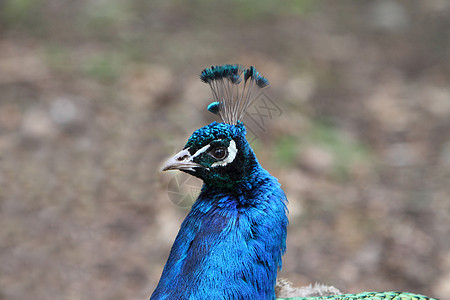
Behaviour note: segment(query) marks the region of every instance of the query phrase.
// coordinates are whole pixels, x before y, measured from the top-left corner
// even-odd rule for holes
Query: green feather
[[[331,296],[319,297],[304,297],[282,298],[277,298],[277,300],[370,300],[430,300],[438,300],[438,299],[426,297],[426,296],[408,293],[396,292],[363,292],[365,293],[351,294],[335,295]]]

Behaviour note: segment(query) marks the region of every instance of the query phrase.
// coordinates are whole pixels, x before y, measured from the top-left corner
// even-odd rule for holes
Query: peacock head
[[[251,148],[245,138],[246,130],[241,120],[246,110],[254,98],[256,91],[267,86],[269,82],[256,71],[254,67],[245,68],[239,65],[222,65],[204,69],[201,74],[200,79],[210,85],[215,101],[208,106],[209,111],[221,117],[222,123],[214,122],[195,131],[189,139],[183,150],[176,154],[165,163],[162,169],[163,171],[177,169],[202,179],[206,185],[223,188],[234,188],[239,184],[244,183],[252,176],[252,172],[257,161]]]
[[[206,126],[195,131],[189,139],[183,150],[178,153],[168,160],[163,167],[163,170],[169,170],[178,169],[203,180],[205,184],[217,187],[227,187],[231,188],[247,179],[255,162],[255,157],[248,143],[245,138],[246,131],[244,125],[240,122],[236,125],[214,122]]]

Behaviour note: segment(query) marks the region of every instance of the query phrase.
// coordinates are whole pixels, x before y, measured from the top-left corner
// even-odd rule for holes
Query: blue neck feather
[[[204,184],[200,195],[182,224],[171,251],[159,283],[150,299],[275,299],[275,284],[277,272],[281,267],[281,257],[285,250],[287,220],[286,197],[277,180],[261,167],[246,141],[247,158],[246,165],[251,166],[251,171],[245,179],[231,189]]]

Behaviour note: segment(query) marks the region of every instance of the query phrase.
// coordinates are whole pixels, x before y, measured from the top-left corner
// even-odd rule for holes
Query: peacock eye
[[[216,147],[209,151],[208,153],[215,158],[220,160],[225,158],[228,154],[228,152],[226,148],[224,147]]]

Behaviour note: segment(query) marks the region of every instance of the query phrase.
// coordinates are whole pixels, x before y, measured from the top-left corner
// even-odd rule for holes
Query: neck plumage
[[[277,272],[281,267],[281,257],[285,250],[287,220],[286,209],[286,198],[277,181],[257,163],[251,180],[244,186],[231,191],[218,191],[204,184],[200,195],[182,224],[171,251],[159,283],[150,299],[276,299],[274,290]]]

